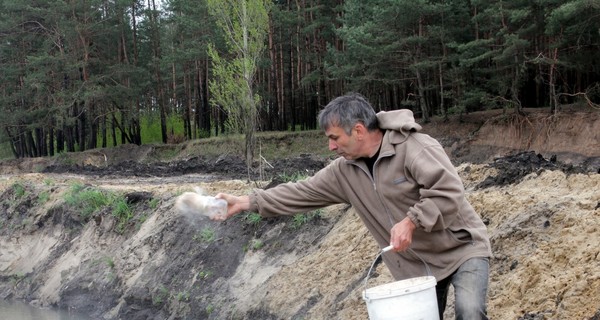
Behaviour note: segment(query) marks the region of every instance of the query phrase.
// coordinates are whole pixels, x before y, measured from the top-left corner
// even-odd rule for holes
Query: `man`
[[[439,142],[427,135],[418,132],[422,127],[415,122],[410,109],[376,113],[363,96],[353,93],[333,99],[319,114],[318,120],[329,141],[329,149],[336,152],[341,156],[307,180],[279,185],[267,190],[255,190],[251,194],[239,197],[227,194],[216,195],[229,203],[227,215],[218,219],[223,220],[245,210],[256,211],[263,216],[289,215],[340,203],[350,203],[354,208],[380,247],[393,246],[393,252],[383,253],[383,260],[396,280],[426,275],[424,261],[438,282],[436,288],[440,318],[443,318],[448,288],[451,283],[455,290],[455,319],[487,319],[486,302],[491,248],[485,225],[465,197],[462,181]]]

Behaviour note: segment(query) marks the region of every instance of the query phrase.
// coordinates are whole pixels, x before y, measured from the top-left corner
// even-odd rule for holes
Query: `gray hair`
[[[378,121],[374,110],[365,97],[357,93],[350,93],[345,95],[335,98],[320,111],[318,117],[318,122],[321,129],[326,130],[331,126],[340,126],[349,136],[355,124],[360,122],[366,127],[368,131],[372,131],[378,129]]]

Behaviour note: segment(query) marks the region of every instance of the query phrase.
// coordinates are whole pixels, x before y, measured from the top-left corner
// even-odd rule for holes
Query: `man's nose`
[[[337,144],[334,142],[333,141],[329,141],[329,150],[332,151],[336,150],[337,148]]]

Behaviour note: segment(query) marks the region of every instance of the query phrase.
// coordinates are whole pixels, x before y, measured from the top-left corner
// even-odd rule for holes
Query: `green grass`
[[[38,196],[37,202],[40,204],[44,204],[45,203],[49,200],[50,196],[50,195],[48,191],[42,191]]]
[[[183,292],[178,292],[176,296],[177,301],[184,302],[185,302],[189,301],[190,297],[190,293],[186,291],[181,291]]]
[[[211,304],[209,304],[205,309],[206,313],[209,315],[213,313],[215,309],[215,307]]]
[[[279,158],[296,157],[302,154],[314,154],[322,156],[329,156],[333,154],[328,149],[327,141],[323,133],[315,130],[316,131],[288,132],[256,132],[257,141],[254,152],[256,159],[260,159],[260,155],[268,161]],[[243,156],[245,147],[244,136],[237,134],[229,134],[216,137],[204,138],[185,142],[182,150],[188,156],[219,156],[223,154],[231,154]]]
[[[115,267],[114,259],[111,257],[106,257],[105,256],[104,261],[106,264],[110,269],[114,269]]]
[[[263,248],[264,247],[264,243],[262,240],[258,239],[252,239],[246,244],[242,247],[243,252],[248,252],[249,250],[256,251],[257,251]]]
[[[116,231],[120,233],[124,232],[129,222],[134,216],[133,210],[127,202],[123,195],[94,188],[90,186],[86,186],[80,183],[74,183],[65,195],[65,203],[69,206],[79,211],[79,214],[86,220],[95,213],[106,207],[110,207],[112,215],[117,219]]]
[[[249,213],[247,213],[247,214],[243,216],[243,221],[247,224],[255,226],[262,221],[262,217],[260,214],[253,212]]]
[[[54,156],[59,164],[68,165],[74,165],[76,161],[71,157],[72,153],[66,152],[63,152],[59,153]]]
[[[204,270],[199,272],[198,273],[198,278],[202,279],[203,280],[208,278],[213,275],[213,272],[209,270]]]
[[[142,116],[140,123],[142,139],[142,144],[153,143],[161,143],[162,139],[160,119],[158,118],[158,114],[147,116]],[[167,117],[166,123],[167,127],[169,133],[173,132],[175,134],[183,134],[184,130],[183,121],[182,117],[178,115],[171,115]]]
[[[161,199],[156,198],[152,198],[149,202],[148,204],[151,209],[156,209],[158,207],[160,200]]]
[[[332,152],[328,148],[328,142],[326,137],[322,131],[318,130],[309,130],[311,131],[283,132],[265,132],[257,133],[258,142],[256,152],[257,156],[259,152],[268,160],[274,158],[289,157],[294,157],[303,154],[315,154],[321,156],[331,156]]]
[[[167,146],[166,148],[162,147],[158,147],[152,152],[154,153],[153,158],[154,158],[160,161],[163,161],[175,158],[180,152],[181,147],[175,146]]]
[[[164,286],[161,286],[157,291],[153,297],[152,302],[153,300],[153,305],[159,305],[165,302],[169,299],[170,293],[168,289]]]
[[[259,239],[254,239],[252,240],[251,241],[251,246],[252,250],[256,251],[261,249],[264,245],[263,241]]]
[[[302,214],[297,214],[293,216],[293,219],[291,224],[291,228],[294,229],[298,229],[309,222],[313,220],[320,219],[322,215],[322,209],[318,209]]]
[[[13,191],[14,189],[14,194],[15,200],[19,199],[22,197],[26,194],[26,190],[24,186],[20,183],[14,183],[12,186]]]
[[[133,218],[134,214],[133,210],[126,201],[126,200],[123,196],[115,195],[113,193],[112,200],[113,200],[112,207],[112,215],[117,218],[118,223],[117,224],[117,232],[121,233],[124,232],[129,222]]]
[[[65,198],[66,204],[79,210],[81,217],[88,219],[93,213],[110,204],[109,196],[100,190],[82,185],[84,184],[76,183],[71,186],[69,192],[66,193]]]
[[[204,243],[209,243],[215,240],[216,236],[216,234],[215,230],[209,227],[205,227],[200,231],[193,237],[193,240]]]

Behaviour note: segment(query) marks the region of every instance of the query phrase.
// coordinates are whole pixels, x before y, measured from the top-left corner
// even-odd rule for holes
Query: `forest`
[[[352,91],[364,94],[378,111],[409,107],[422,122],[434,117],[498,108],[520,116],[525,108],[546,108],[556,114],[564,104],[583,104],[598,108],[600,101],[600,0],[430,0],[161,0],[0,0],[0,145],[16,158],[47,156],[121,144],[170,143],[229,134],[245,134],[249,141],[255,131],[315,130],[317,112],[334,97]]]

